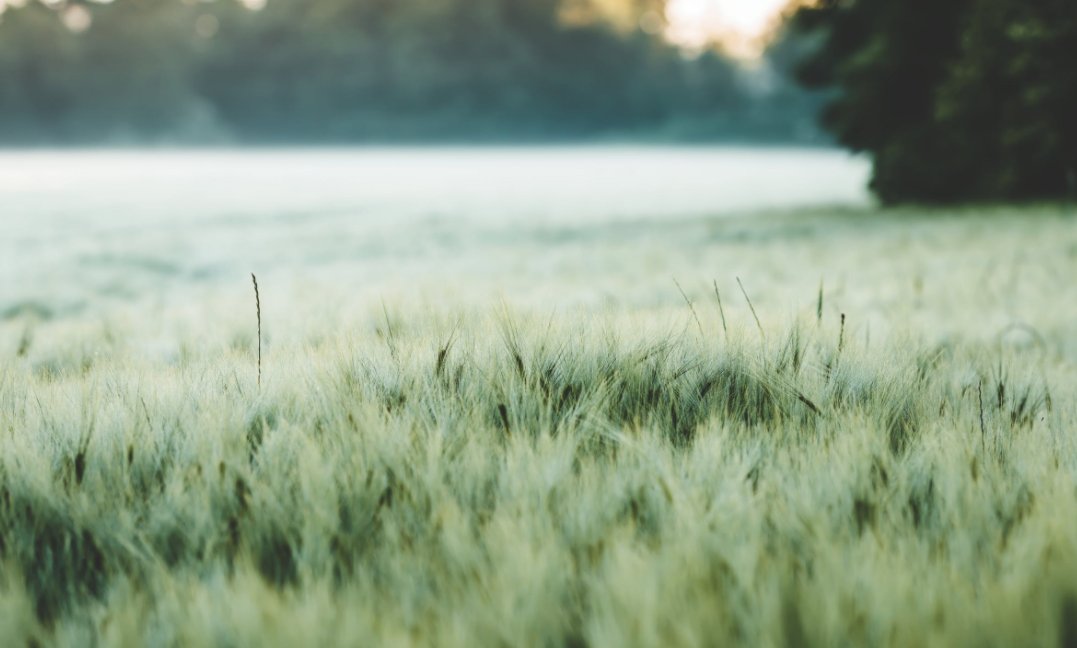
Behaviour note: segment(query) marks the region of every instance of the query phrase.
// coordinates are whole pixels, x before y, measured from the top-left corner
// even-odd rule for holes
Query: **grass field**
[[[745,216],[487,231],[479,241],[459,233],[453,250],[424,249],[424,261],[349,263],[343,251],[305,273],[252,261],[259,274],[263,341],[260,385],[254,293],[246,272],[226,266],[211,277],[170,259],[168,240],[110,237],[115,249],[94,255],[23,255],[26,266],[4,291],[0,324],[0,634],[9,645],[374,645],[517,646],[896,645],[1044,646],[1077,643],[1077,217],[1069,207],[954,211],[808,211]],[[317,243],[330,251],[342,233],[327,223]],[[261,247],[297,241],[250,232]]]

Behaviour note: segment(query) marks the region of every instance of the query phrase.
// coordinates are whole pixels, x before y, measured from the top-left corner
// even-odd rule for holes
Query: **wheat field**
[[[115,233],[112,260],[28,254],[3,295],[0,348],[0,634],[9,645],[198,646],[281,645],[598,646],[1072,645],[1077,639],[1077,302],[1077,218],[1070,207],[947,210],[819,209],[587,226],[459,234],[458,248],[386,271],[391,259],[361,265],[338,259],[298,275],[292,267],[225,267],[209,281],[193,270],[168,270],[168,244]],[[259,273],[262,339],[258,334],[250,271]],[[250,236],[284,245],[296,238],[271,230]],[[319,241],[330,247],[341,232],[327,225]]]

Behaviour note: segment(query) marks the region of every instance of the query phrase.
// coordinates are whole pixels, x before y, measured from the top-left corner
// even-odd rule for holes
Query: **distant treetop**
[[[116,0],[107,3],[69,0],[65,2],[6,4],[0,28],[0,144],[48,145],[165,142],[295,143],[548,141],[605,138],[661,140],[819,142],[819,132],[811,126],[818,99],[784,79],[747,68],[712,49],[691,57],[662,38],[653,17],[663,15],[664,0],[622,0],[618,14],[597,0],[219,0],[212,2]]]

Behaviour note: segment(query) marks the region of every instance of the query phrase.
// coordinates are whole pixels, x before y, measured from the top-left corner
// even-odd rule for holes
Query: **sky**
[[[758,56],[763,48],[760,39],[773,19],[788,2],[788,0],[670,0],[665,13],[670,26],[669,37],[676,42],[687,47],[698,47],[716,39],[722,41],[731,53],[747,58]]]
[[[729,53],[746,59],[757,58],[766,46],[762,37],[783,6],[788,5],[791,0],[669,0],[666,10],[666,17],[669,27],[667,35],[674,42],[687,48],[701,48],[714,41],[722,42]],[[63,14],[64,23],[74,31],[83,31],[90,25],[90,14],[82,5],[72,4]],[[0,0],[0,14],[8,5],[19,6],[28,0]],[[265,6],[266,0],[239,0],[255,10]],[[63,0],[42,0],[48,4],[54,4]],[[93,0],[99,3],[107,3],[113,0]]]

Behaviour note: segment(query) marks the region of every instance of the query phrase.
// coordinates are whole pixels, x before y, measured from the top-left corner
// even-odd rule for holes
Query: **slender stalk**
[[[844,344],[844,338],[846,318],[846,314],[842,312],[840,319],[840,325],[838,347],[838,353],[840,354],[843,348]]]
[[[259,289],[257,279],[254,273],[251,274],[256,301],[257,333],[257,376],[258,386],[261,387],[262,375],[262,331],[261,314]]]
[[[824,285],[822,279],[820,282],[817,301],[817,324],[821,324],[822,317],[823,313],[824,299]]]
[[[719,290],[716,280],[713,280],[714,289],[718,304],[719,312],[721,317],[723,332],[728,339],[728,332],[727,328],[726,319],[723,308]]]
[[[704,330],[697,314],[691,301],[675,277],[674,282],[680,293],[688,306],[691,314],[696,323],[702,337],[706,337]]]
[[[979,417],[981,433],[981,440],[982,452],[986,455],[986,428],[984,416],[983,395],[983,380],[981,378],[978,384]]]
[[[759,318],[749,297],[739,277],[737,277],[736,280],[749,307],[754,318],[762,338],[765,340],[765,334]]]

